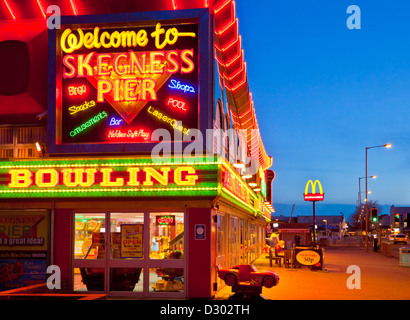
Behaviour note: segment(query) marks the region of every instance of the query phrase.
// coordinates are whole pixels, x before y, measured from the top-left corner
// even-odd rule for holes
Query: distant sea
[[[328,204],[316,202],[315,209],[315,215],[339,215],[343,214],[347,220],[350,215],[354,213],[356,209],[356,205],[340,204]],[[310,203],[295,203],[295,207],[292,215],[293,217],[305,215],[313,215],[313,204],[309,202]],[[273,207],[276,211],[271,216],[290,216],[292,211],[293,204],[275,204],[274,202]],[[390,205],[381,205],[381,212],[378,214],[390,214]]]

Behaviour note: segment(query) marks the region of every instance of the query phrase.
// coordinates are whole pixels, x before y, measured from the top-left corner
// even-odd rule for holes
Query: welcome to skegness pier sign
[[[63,24],[50,38],[55,41],[56,51],[55,61],[50,72],[55,72],[56,97],[51,97],[50,111],[55,111],[55,136],[57,145],[99,144],[103,145],[124,144],[143,144],[151,140],[152,132],[161,128],[169,129],[167,124],[152,116],[147,110],[152,108],[179,122],[186,128],[199,128],[199,39],[199,24],[192,19],[187,21],[160,19],[148,21],[119,21],[114,24],[104,22]],[[142,132],[146,135],[121,136],[113,135],[112,132]],[[93,121],[97,116],[99,121]]]

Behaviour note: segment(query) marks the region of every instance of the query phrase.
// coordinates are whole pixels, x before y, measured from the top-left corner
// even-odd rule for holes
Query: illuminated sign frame
[[[168,226],[174,226],[175,224],[175,216],[173,215],[165,215],[167,216],[162,215],[160,216],[156,216],[156,225]]]
[[[304,198],[305,201],[323,201],[324,199],[324,195],[323,191],[322,186],[319,180],[315,180],[314,182],[311,180],[309,180],[306,185],[305,189]],[[310,193],[308,193],[309,185],[313,186],[312,187],[312,192]],[[319,188],[319,193],[316,193],[316,184],[318,184]]]
[[[158,21],[170,26],[181,25],[197,25],[197,38],[198,63],[196,67],[198,71],[197,83],[201,88],[195,88],[197,97],[197,105],[191,107],[197,108],[197,128],[206,137],[206,129],[212,128],[212,85],[208,80],[213,78],[213,45],[213,25],[211,21],[209,9],[201,9],[164,11],[144,13],[111,14],[61,17],[61,25],[68,28],[72,26],[74,31],[79,25],[89,29],[95,26],[100,26],[107,29],[126,24],[144,25],[155,26]],[[56,42],[58,30],[49,28],[48,33],[49,58],[48,127],[48,154],[85,153],[138,152],[144,153],[149,152],[158,142],[148,142],[144,139],[138,139],[138,135],[131,139],[118,139],[116,135],[110,143],[99,142],[95,143],[86,141],[79,143],[62,143],[61,136],[61,121],[59,122],[61,111],[57,107],[62,94],[69,94],[68,91],[63,93],[59,89],[61,85],[54,80],[61,71],[57,70],[57,62],[60,58],[57,50],[61,44]],[[70,92],[76,97],[83,98],[84,101],[73,104],[71,109],[82,115],[91,110],[95,113],[97,109],[90,101],[94,101],[98,105],[97,97],[91,98],[87,96],[89,90],[84,91],[81,86],[81,90],[72,88]],[[104,114],[100,114],[99,121],[93,121],[93,117],[87,118],[78,126],[85,128],[93,127],[97,128],[98,124],[109,122],[114,115],[110,114],[101,121]],[[190,83],[185,83],[185,79],[172,78],[181,83],[178,91],[183,94],[192,95],[187,89]],[[158,121],[160,128],[168,129],[173,134],[174,128],[147,114],[151,121]],[[190,144],[190,138],[182,142],[182,148]],[[134,131],[144,130],[147,134],[147,128],[137,126]],[[83,55],[83,63],[87,66],[87,56]],[[172,107],[169,113],[181,111]],[[117,136],[121,131],[119,127],[112,127],[117,130]],[[102,59],[102,66],[106,60]],[[129,132],[123,128],[122,132]],[[159,48],[164,44],[159,43]],[[173,95],[178,97],[178,92]],[[99,34],[100,38],[103,32]]]
[[[238,174],[233,171],[229,164],[225,161],[221,169],[221,187],[223,196],[233,200],[237,204],[245,209],[253,212],[254,216],[262,216],[268,223],[271,219],[271,215],[270,211],[263,202],[259,201],[255,193],[243,180]]]

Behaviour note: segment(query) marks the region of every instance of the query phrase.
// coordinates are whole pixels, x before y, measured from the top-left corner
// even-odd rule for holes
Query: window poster
[[[46,281],[47,277],[48,257],[49,216],[47,211],[5,211],[0,213],[0,291],[37,284]]]
[[[121,227],[121,239],[120,254],[121,258],[143,258],[143,224],[122,224]]]

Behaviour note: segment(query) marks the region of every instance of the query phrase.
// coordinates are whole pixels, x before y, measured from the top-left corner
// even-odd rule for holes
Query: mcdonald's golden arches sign
[[[306,185],[305,189],[304,198],[305,201],[323,201],[324,199],[324,195],[323,191],[322,186],[319,180],[315,180],[313,183],[312,180],[309,180]],[[313,186],[312,187],[312,191],[311,193],[307,192],[309,191],[309,185]],[[316,185],[320,186],[319,187],[319,191],[317,194],[316,189]]]

